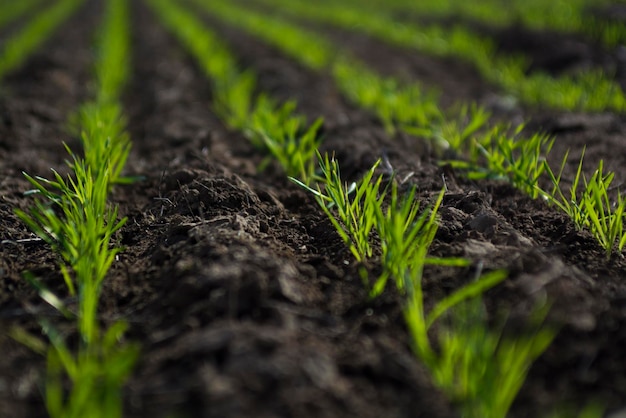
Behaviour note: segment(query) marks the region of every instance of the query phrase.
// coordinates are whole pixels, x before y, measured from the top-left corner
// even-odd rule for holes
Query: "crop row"
[[[74,349],[65,341],[65,337],[51,324],[41,320],[42,329],[49,339],[50,345],[18,329],[13,329],[13,337],[47,356],[47,371],[45,393],[47,409],[51,417],[120,417],[122,412],[121,386],[129,374],[139,353],[138,346],[120,342],[126,328],[126,323],[116,322],[105,329],[101,327],[97,314],[102,285],[109,269],[121,249],[114,246],[114,235],[126,222],[125,218],[118,220],[118,208],[108,203],[108,195],[114,185],[131,181],[121,176],[130,148],[130,140],[125,130],[119,98],[128,74],[129,42],[129,3],[125,0],[108,0],[98,40],[98,55],[95,67],[96,89],[93,101],[83,104],[70,121],[75,134],[82,138],[83,157],[66,147],[71,158],[68,164],[72,173],[66,177],[53,170],[53,180],[25,175],[34,188],[30,193],[40,197],[28,212],[17,211],[17,215],[44,241],[58,254],[60,269],[70,296],[77,298],[77,307],[67,306],[35,277],[28,278],[39,290],[42,297],[68,319],[76,322],[79,336],[78,348]],[[68,394],[65,390],[65,381],[69,378],[72,385]],[[68,7],[78,2],[60,2]],[[45,34],[38,32],[38,36],[43,39]]]
[[[436,16],[440,18],[454,16],[466,18],[496,26],[506,27],[519,22],[529,29],[540,30],[549,30],[570,33],[581,33],[599,41],[607,46],[612,47],[623,44],[626,39],[626,27],[617,19],[611,20],[606,9],[604,18],[597,16],[603,7],[611,6],[612,2],[605,0],[557,0],[549,2],[538,0],[514,0],[510,1],[494,0],[483,1],[473,4],[459,0],[447,0],[443,1],[431,0],[416,2],[405,0],[374,0],[369,2],[379,11],[386,12],[392,11],[398,14],[412,11],[415,15],[430,17]]]
[[[315,189],[298,182],[314,194],[317,201],[359,261],[371,256],[370,233],[376,232],[380,240],[382,275],[375,280],[371,292],[374,297],[381,293],[389,277],[395,281],[397,289],[406,295],[404,314],[415,354],[430,370],[434,380],[460,408],[465,417],[505,417],[522,384],[533,361],[548,347],[555,335],[554,330],[541,325],[546,309],[537,308],[535,321],[527,334],[521,333],[514,338],[504,337],[488,325],[480,298],[483,293],[506,278],[506,271],[494,271],[481,276],[479,268],[474,280],[437,302],[429,312],[425,310],[422,288],[423,271],[427,264],[454,266],[467,266],[469,262],[463,259],[438,258],[428,257],[428,251],[437,231],[437,213],[443,199],[445,190],[440,191],[434,204],[420,214],[414,187],[401,199],[398,195],[398,186],[394,179],[383,181],[383,176],[373,179],[375,165],[361,181],[350,185],[342,181],[337,162],[327,156],[320,160],[322,175]],[[433,347],[428,333],[435,334],[437,349]],[[441,318],[447,318],[436,330],[433,326]],[[363,269],[361,275],[366,285],[370,283]]]
[[[485,80],[493,83],[512,96],[532,105],[541,105],[562,109],[579,109],[589,111],[614,110],[622,112],[626,111],[626,98],[620,86],[599,70],[583,70],[572,76],[555,77],[543,72],[527,73],[530,62],[522,55],[504,55],[496,52],[496,46],[490,39],[480,35],[458,24],[450,28],[435,24],[421,25],[406,23],[398,24],[393,17],[387,16],[379,10],[368,10],[359,3],[349,4],[342,2],[323,1],[314,5],[301,0],[256,0],[257,3],[272,7],[284,13],[301,19],[329,24],[353,31],[358,31],[391,44],[438,56],[458,57],[475,67]]]

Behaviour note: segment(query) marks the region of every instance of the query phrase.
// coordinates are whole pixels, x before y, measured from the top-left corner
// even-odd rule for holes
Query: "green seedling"
[[[405,290],[406,286],[403,281],[405,277],[404,271],[408,269],[412,270],[417,267],[411,264],[417,261],[421,264],[426,256],[423,250],[429,246],[436,230],[435,216],[440,199],[431,212],[426,211],[418,217],[419,205],[415,200],[415,189],[412,188],[401,204],[398,200],[397,184],[393,183],[391,191],[391,201],[386,211],[382,210],[382,205],[378,205],[376,210],[377,220],[377,229],[381,239],[381,245],[384,270],[374,285],[372,292],[374,296],[380,294],[384,288],[389,277],[394,277],[398,289]]]
[[[562,161],[560,169],[557,176],[552,170],[546,162],[544,162],[545,169],[552,183],[553,187],[550,193],[544,193],[543,196],[549,203],[555,205],[572,219],[577,229],[582,230],[589,224],[588,215],[584,210],[583,205],[584,198],[580,197],[578,187],[582,179],[584,183],[582,171],[584,155],[584,149],[579,161],[578,168],[569,191],[569,197],[566,196],[562,186],[562,174],[569,155],[569,150],[565,155]]]
[[[532,332],[527,335],[512,337],[504,337],[501,330],[491,330],[482,310],[480,295],[504,280],[508,276],[505,271],[490,272],[456,291],[436,304],[429,313],[425,311],[421,284],[424,263],[426,250],[422,250],[417,261],[407,267],[403,274],[408,296],[404,314],[416,355],[423,360],[431,372],[436,383],[459,405],[464,417],[473,418],[504,418],[520,388],[532,363],[549,346],[555,334],[551,328],[542,326],[535,320],[532,324]],[[442,318],[448,318],[447,325],[441,325],[434,330],[438,344],[436,350],[431,343],[429,335],[436,321]],[[539,311],[539,319],[543,318],[545,311]]]
[[[80,418],[84,417],[105,418],[121,418],[122,402],[118,389],[128,377],[139,355],[139,347],[135,344],[120,344],[128,325],[120,322],[114,324],[90,346],[80,345],[78,355],[74,356],[59,333],[47,321],[41,321],[43,332],[51,343],[50,348],[45,341],[19,327],[13,327],[9,332],[9,336],[35,352],[47,357],[47,365],[45,386],[46,394],[46,407],[51,418]],[[75,389],[67,398],[63,389],[67,376]]]
[[[131,144],[128,134],[124,131],[126,123],[122,114],[122,110],[119,104],[115,102],[105,102],[99,103],[95,102],[83,105],[79,112],[82,144],[84,149],[85,163],[92,170],[95,177],[101,171],[106,172],[107,184],[107,193],[115,184],[127,184],[133,182],[133,178],[121,176],[122,171],[126,163],[131,148]]]
[[[624,230],[624,226],[626,203],[626,198],[618,192],[617,201],[613,202],[609,194],[612,182],[614,178],[614,173],[610,172],[605,175],[603,172],[603,161],[600,161],[599,165],[586,186],[588,193],[584,193],[589,197],[584,200],[584,209],[588,214],[591,232],[597,239],[606,252],[607,259],[611,257],[614,245],[616,245],[620,254],[626,244],[626,233]]]
[[[327,154],[322,157],[318,152],[319,163],[322,174],[318,180],[318,185],[314,188],[295,178],[289,178],[294,182],[314,194],[316,200],[354,256],[357,262],[362,263],[373,256],[373,248],[370,241],[370,235],[376,222],[376,212],[383,198],[379,196],[382,175],[374,179],[375,170],[381,161],[377,161],[359,182],[347,183],[342,180],[338,162]]]
[[[452,400],[459,403],[463,416],[470,418],[505,418],[526,377],[531,365],[551,344],[556,334],[555,330],[543,323],[547,310],[543,308],[537,308],[530,320],[529,330],[521,335],[509,336],[503,333],[502,325],[495,329],[491,329],[479,298],[471,298],[451,309],[448,318],[437,333],[439,345],[439,354],[431,364],[435,382],[451,396]]]
[[[511,69],[507,72],[501,72],[499,82],[506,88],[519,90],[519,96],[529,103],[534,104],[544,104],[553,108],[571,110],[580,110],[594,112],[611,110],[610,111],[624,112],[626,108],[626,100],[622,88],[606,74],[602,70],[594,69],[583,71],[573,75],[556,78],[541,72],[528,76],[523,75],[524,68],[520,67],[516,69]],[[528,77],[528,82],[520,83],[521,77]],[[515,74],[521,70],[522,75]]]
[[[421,252],[429,248],[437,229],[436,214],[443,197],[443,190],[439,195],[434,207],[418,216],[419,204],[414,200],[415,192],[413,188],[400,204],[396,182],[391,184],[391,202],[384,211],[383,203],[388,194],[388,188],[381,189],[382,176],[374,177],[374,173],[380,162],[376,162],[360,181],[348,184],[342,180],[338,162],[327,154],[323,157],[318,155],[322,174],[317,180],[319,185],[315,188],[295,178],[290,179],[313,194],[316,200],[354,256],[357,262],[363,263],[374,255],[370,236],[375,229],[381,242],[383,272],[370,289],[371,296],[376,297],[383,291],[389,278],[394,276],[398,290],[404,291],[403,271],[412,268],[412,262],[460,267],[469,265],[468,260],[457,258],[432,258]]]
[[[529,137],[519,137],[520,132],[524,126],[518,126],[513,136],[508,133],[509,129],[504,126],[497,126],[484,133],[474,135],[468,149],[469,160],[449,160],[444,162],[454,168],[464,171],[470,179],[491,179],[508,180],[516,187],[533,198],[537,198],[540,194],[538,184],[540,178],[546,170],[545,157],[550,152],[554,142],[553,138],[543,134],[534,134]]]
[[[380,203],[376,205],[376,227],[381,243],[383,272],[374,284],[370,294],[374,297],[378,296],[384,289],[389,278],[392,277],[396,279],[396,287],[404,293],[406,285],[403,281],[407,270],[412,271],[417,268],[413,263],[420,263],[432,265],[443,265],[461,267],[468,266],[470,261],[460,258],[438,258],[428,257],[424,251],[430,247],[438,227],[436,220],[436,216],[444,195],[443,189],[439,194],[434,206],[418,215],[419,211],[419,204],[415,199],[415,188],[411,188],[408,194],[400,202],[397,185],[394,181],[391,186],[390,201],[385,211]]]
[[[534,134],[529,137],[519,137],[518,134],[524,126],[519,126],[514,136],[510,137],[502,130],[495,128],[490,133],[482,142],[477,144],[479,150],[486,162],[487,171],[509,179],[513,185],[533,198],[538,198],[538,182],[545,169],[544,163],[545,157],[551,150],[555,139],[543,134]]]
[[[297,177],[307,184],[313,179],[315,168],[314,158],[321,141],[317,132],[323,121],[320,117],[305,130],[306,122],[305,118],[295,114],[296,102],[288,102],[279,107],[265,95],[260,95],[257,100],[255,107],[250,116],[250,124],[247,130],[253,143],[257,144],[268,150],[273,157],[279,162],[288,176]]]
[[[60,0],[48,8],[42,11],[14,36],[0,47],[0,79],[7,73],[19,67],[50,35],[63,22],[82,4],[83,0]]]
[[[478,135],[479,131],[485,129],[489,121],[490,115],[485,109],[476,105],[469,105],[463,104],[458,111],[452,112],[453,116],[450,119],[444,120],[439,124],[429,125],[425,128],[408,131],[418,136],[422,136],[431,140],[435,146],[435,150],[441,155],[454,155],[459,157],[465,155],[469,161],[478,161],[480,156],[480,152],[473,142],[473,138]]]
[[[555,411],[549,414],[546,418],[601,418],[605,416],[605,409],[600,402],[593,402],[586,404],[581,410],[580,408],[566,407],[559,408]]]
[[[422,359],[431,370],[436,383],[458,402],[465,416],[473,418],[494,417],[504,417],[521,386],[530,366],[537,356],[544,351],[553,339],[554,333],[546,328],[538,328],[534,334],[513,339],[502,338],[500,332],[491,331],[485,318],[476,315],[475,307],[481,307],[480,297],[484,292],[500,283],[508,275],[503,271],[490,272],[459,289],[440,301],[427,313],[424,308],[423,294],[421,284],[424,265],[434,263],[462,266],[467,264],[464,260],[428,259],[427,252],[437,230],[436,215],[443,196],[442,191],[432,209],[418,217],[416,205],[412,204],[413,192],[409,193],[406,200],[398,205],[392,190],[392,203],[383,220],[378,223],[383,249],[383,268],[390,273],[407,293],[408,299],[404,314],[411,334],[416,355]],[[435,322],[448,314],[458,321],[446,328],[439,328],[437,334],[439,345],[438,351],[433,348],[428,334]]]
[[[139,347],[135,344],[124,344],[120,342],[127,328],[126,324],[117,321],[102,336],[97,335],[90,345],[80,347],[77,355],[73,354],[63,341],[63,337],[52,327],[44,323],[44,332],[48,337],[52,344],[47,353],[46,400],[46,406],[51,418],[81,418],[87,416],[97,418],[122,418],[122,401],[119,390],[130,374],[139,355]],[[64,394],[63,385],[66,374],[69,378],[73,389],[67,398]]]
[[[391,202],[385,211],[378,205],[376,228],[380,236],[383,255],[382,262],[384,272],[374,289],[374,293],[379,292],[387,277],[393,277],[399,289],[407,293],[408,301],[405,311],[405,318],[413,337],[417,355],[428,361],[434,360],[436,354],[429,342],[428,331],[437,319],[450,309],[466,300],[478,297],[487,290],[496,285],[506,278],[506,273],[502,271],[490,273],[458,290],[436,304],[427,315],[424,309],[422,286],[422,278],[424,267],[428,264],[444,265],[462,267],[470,265],[467,260],[456,258],[434,258],[426,256],[438,229],[437,214],[443,200],[445,190],[441,191],[432,207],[418,216],[418,205],[414,200],[414,188],[400,203],[397,196],[397,187],[392,185]]]
[[[584,154],[583,150],[578,167],[567,197],[562,187],[562,175],[568,156],[568,152],[564,157],[558,175],[554,173],[545,162],[545,168],[553,185],[552,189],[549,193],[541,192],[550,204],[554,204],[571,218],[578,230],[589,229],[594,236],[605,250],[607,258],[611,256],[614,246],[621,252],[626,244],[626,232],[623,225],[625,217],[626,199],[618,193],[617,201],[613,202],[609,193],[614,176],[613,172],[603,173],[603,160],[588,181],[582,172]],[[580,185],[583,190],[578,190]]]
[[[108,0],[100,40],[99,58],[96,66],[97,92],[94,102],[84,105],[77,114],[76,119],[81,135],[85,156],[81,158],[66,147],[71,159],[68,163],[72,173],[65,178],[53,170],[53,180],[25,175],[35,189],[30,192],[41,197],[29,211],[16,211],[18,216],[59,255],[61,272],[70,294],[77,297],[78,304],[76,314],[69,312],[54,294],[37,285],[41,297],[66,316],[77,321],[80,338],[76,354],[69,350],[60,334],[49,324],[41,323],[51,344],[47,349],[46,406],[51,416],[56,418],[83,417],[122,417],[122,406],[120,389],[138,357],[138,346],[119,342],[127,326],[120,322],[114,324],[103,334],[97,316],[99,296],[108,271],[121,249],[113,246],[115,235],[126,222],[126,218],[118,219],[118,208],[107,203],[107,197],[113,185],[131,181],[121,176],[130,148],[130,142],[126,133],[119,103],[119,95],[129,71],[118,67],[127,65],[129,38],[128,0]],[[32,345],[33,339],[17,333],[17,337]],[[69,393],[65,391],[67,377],[72,383]],[[34,348],[41,349],[41,344],[34,344]]]
[[[77,287],[80,299],[79,328],[86,343],[90,342],[96,333],[96,318],[97,304],[101,285],[110,266],[119,250],[110,250],[109,245],[113,236],[125,224],[125,218],[117,222],[117,207],[109,211],[106,206],[108,183],[104,175],[93,177],[92,171],[83,160],[72,154],[73,161],[70,165],[75,176],[64,179],[60,174],[54,172],[55,180],[48,180],[40,177],[34,178],[25,174],[38,193],[44,197],[45,201],[38,201],[29,213],[17,211],[18,216],[39,236],[50,245],[60,255],[64,262],[61,269],[70,294],[75,295]],[[73,285],[71,271],[75,275],[78,286]]]
[[[588,21],[586,26],[582,28],[584,31],[594,38],[600,40],[603,44],[613,48],[626,44],[626,29],[624,26],[623,22],[615,21],[608,21],[605,19],[597,19],[591,16]]]

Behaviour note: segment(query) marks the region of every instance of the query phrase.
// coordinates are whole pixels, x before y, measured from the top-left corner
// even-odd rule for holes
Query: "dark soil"
[[[349,252],[309,195],[290,183],[274,164],[261,173],[256,168],[265,158],[240,135],[227,130],[212,112],[211,85],[192,60],[139,1],[133,4],[133,76],[124,99],[134,148],[126,171],[145,180],[115,190],[113,198],[128,221],[118,238],[124,249],[104,286],[99,312],[105,325],[122,318],[131,324],[127,339],[141,343],[143,354],[124,392],[127,416],[254,417],[276,416],[457,417],[452,404],[431,382],[427,371],[412,354],[401,311],[402,297],[390,288],[375,301],[368,298]],[[511,333],[534,305],[547,296],[553,305],[548,320],[562,327],[555,342],[535,364],[511,412],[512,417],[540,417],[553,408],[599,401],[611,412],[626,407],[626,281],[626,260],[616,255],[609,261],[589,233],[577,232],[565,216],[501,183],[471,182],[436,164],[421,141],[406,136],[389,137],[373,117],[344,101],[328,76],[311,73],[275,50],[238,31],[207,19],[237,54],[242,65],[258,72],[259,87],[280,100],[297,99],[299,109],[311,119],[325,116],[323,151],[335,151],[345,176],[355,181],[382,155],[407,185],[417,185],[419,199],[427,203],[445,182],[448,189],[441,212],[441,224],[432,254],[469,257],[475,266],[464,270],[428,269],[424,282],[427,307],[475,275],[476,267],[509,269],[508,281],[484,296],[489,313],[509,311]],[[33,203],[21,193],[29,188],[20,171],[48,176],[50,166],[62,171],[66,157],[62,141],[79,150],[79,142],[65,130],[67,116],[90,95],[91,41],[100,9],[95,0],[83,9],[21,69],[5,79],[0,97],[0,355],[0,417],[45,417],[42,395],[45,360],[5,335],[15,325],[39,334],[38,319],[46,318],[70,336],[76,331],[38,297],[21,273],[30,270],[73,307],[76,302],[66,297],[54,254],[19,222],[13,211]],[[623,115],[535,111],[517,106],[509,115],[513,121],[530,119],[528,131],[542,130],[558,135],[552,159],[556,165],[568,147],[576,158],[587,145],[586,173],[602,158],[621,184],[626,179],[626,119]],[[451,105],[456,98],[484,102],[497,93],[462,64],[385,46],[353,35],[344,45],[377,70],[387,66],[388,73],[419,81],[428,67],[428,80]],[[570,177],[577,164],[574,157],[565,174]],[[375,261],[367,267],[373,275],[379,270]]]

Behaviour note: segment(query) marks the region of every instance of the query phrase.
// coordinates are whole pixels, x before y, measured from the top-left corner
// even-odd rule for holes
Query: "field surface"
[[[97,318],[105,326],[121,319],[129,324],[123,340],[140,344],[140,355],[122,390],[125,417],[461,417],[457,401],[437,384],[425,364],[415,355],[403,312],[406,296],[389,282],[382,294],[372,299],[361,278],[365,270],[372,279],[381,274],[381,251],[373,234],[373,257],[359,264],[311,193],[291,181],[278,163],[249,141],[246,132],[229,126],[215,109],[214,87],[199,62],[160,21],[151,0],[130,3],[130,76],[120,97],[132,146],[123,174],[140,179],[113,187],[109,199],[128,220],[113,239],[121,247],[102,285]],[[231,50],[239,67],[256,73],[256,88],[280,103],[295,99],[297,112],[311,122],[322,116],[320,152],[334,154],[345,181],[357,181],[381,158],[376,173],[399,180],[403,194],[414,185],[416,197],[427,208],[446,187],[438,216],[439,228],[428,252],[431,256],[467,258],[468,267],[425,266],[422,283],[426,310],[482,272],[505,269],[508,278],[482,295],[485,310],[496,329],[506,314],[505,335],[517,335],[538,303],[550,307],[545,321],[559,330],[552,344],[534,361],[507,417],[548,417],[598,403],[606,416],[621,417],[626,410],[626,260],[616,247],[610,257],[589,230],[576,228],[570,217],[541,198],[534,199],[506,181],[492,178],[472,180],[442,159],[425,138],[398,130],[391,132],[374,113],[346,97],[329,71],[311,68],[271,43],[196,2],[179,0]],[[73,312],[79,301],[67,292],[57,255],[18,218],[15,209],[28,210],[35,199],[23,193],[33,188],[22,173],[50,178],[51,168],[68,175],[66,143],[72,150],[81,150],[81,139],[67,127],[72,114],[93,95],[94,42],[105,2],[85,0],[20,67],[10,70],[0,82],[0,417],[31,418],[47,416],[45,400],[46,357],[14,338],[16,328],[42,339],[41,321],[52,324],[73,348],[78,342],[76,325],[48,303],[23,275],[28,270]],[[438,91],[441,108],[453,109],[456,103],[476,103],[489,111],[493,120],[514,125],[526,122],[524,132],[543,132],[556,139],[547,161],[557,171],[568,149],[563,178],[567,189],[576,174],[581,153],[585,152],[583,174],[590,179],[600,160],[616,175],[609,193],[615,198],[626,180],[626,109],[568,110],[516,98],[466,60],[395,45],[365,32],[286,13],[269,2],[237,1],[245,9],[280,17],[302,29],[318,33],[378,74]],[[461,24],[492,40],[499,54],[520,53],[532,63],[526,74],[545,73],[557,78],[584,69],[601,69],[626,92],[626,45],[609,46],[585,34],[524,26],[518,22],[501,28],[463,15],[437,16],[395,12],[395,17],[410,25]],[[27,15],[0,27],[0,48],[31,17]],[[594,12],[601,16],[626,16],[623,3]],[[546,176],[539,183],[552,188]]]

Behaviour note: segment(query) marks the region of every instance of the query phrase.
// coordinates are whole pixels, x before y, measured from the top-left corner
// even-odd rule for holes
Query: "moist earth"
[[[401,309],[403,298],[390,287],[376,300],[368,297],[352,257],[310,195],[291,183],[274,163],[259,171],[265,157],[239,134],[226,128],[212,111],[211,84],[196,65],[141,2],[133,2],[132,75],[124,101],[133,148],[126,171],[142,180],[114,190],[112,198],[128,221],[115,239],[124,248],[104,285],[99,314],[105,326],[121,319],[130,324],[126,339],[141,343],[142,355],[124,392],[126,416],[147,417],[272,417],[276,416],[457,417],[453,404],[433,384],[425,367],[413,356]],[[548,320],[561,328],[555,341],[533,366],[509,416],[539,417],[554,408],[600,402],[613,412],[626,407],[626,360],[621,349],[626,343],[626,261],[618,255],[607,261],[603,251],[588,233],[576,231],[568,218],[539,200],[530,199],[508,185],[496,182],[471,182],[431,158],[427,143],[404,135],[389,136],[373,116],[344,101],[328,76],[314,73],[252,37],[207,17],[206,21],[236,53],[241,65],[257,71],[259,88],[280,100],[297,99],[298,109],[310,119],[324,116],[322,151],[334,152],[347,180],[356,180],[379,158],[386,160],[381,174],[395,172],[404,189],[416,186],[419,199],[429,203],[444,185],[448,188],[441,211],[441,225],[431,251],[434,255],[463,256],[473,261],[467,269],[430,268],[425,272],[424,285],[427,308],[484,269],[508,268],[507,282],[484,295],[489,314],[509,313],[508,330],[515,333],[536,303],[548,299],[552,305]],[[92,94],[93,36],[101,11],[99,3],[91,0],[53,36],[21,69],[4,78],[0,98],[0,353],[0,417],[46,417],[42,394],[46,360],[6,335],[15,326],[41,336],[40,320],[51,322],[71,341],[76,341],[76,329],[43,301],[24,277],[25,270],[34,274],[72,309],[77,303],[66,294],[55,255],[16,218],[14,209],[27,209],[33,200],[22,193],[30,187],[20,172],[49,177],[50,167],[66,173],[64,142],[77,151],[81,144],[68,128],[68,116]],[[565,169],[565,178],[572,178],[581,151],[586,147],[585,173],[590,174],[600,158],[622,184],[626,154],[626,121],[624,115],[549,111],[517,105],[505,115],[513,122],[529,120],[526,130],[547,132],[558,136],[549,162],[557,166],[568,148],[574,157]],[[376,70],[407,79],[424,79],[442,93],[444,104],[472,100],[488,106],[501,95],[464,63],[393,48],[367,37],[319,28]],[[579,65],[601,65],[592,48],[580,48]],[[523,50],[532,34],[507,37],[507,49]],[[373,278],[380,271],[376,262],[365,265]]]

